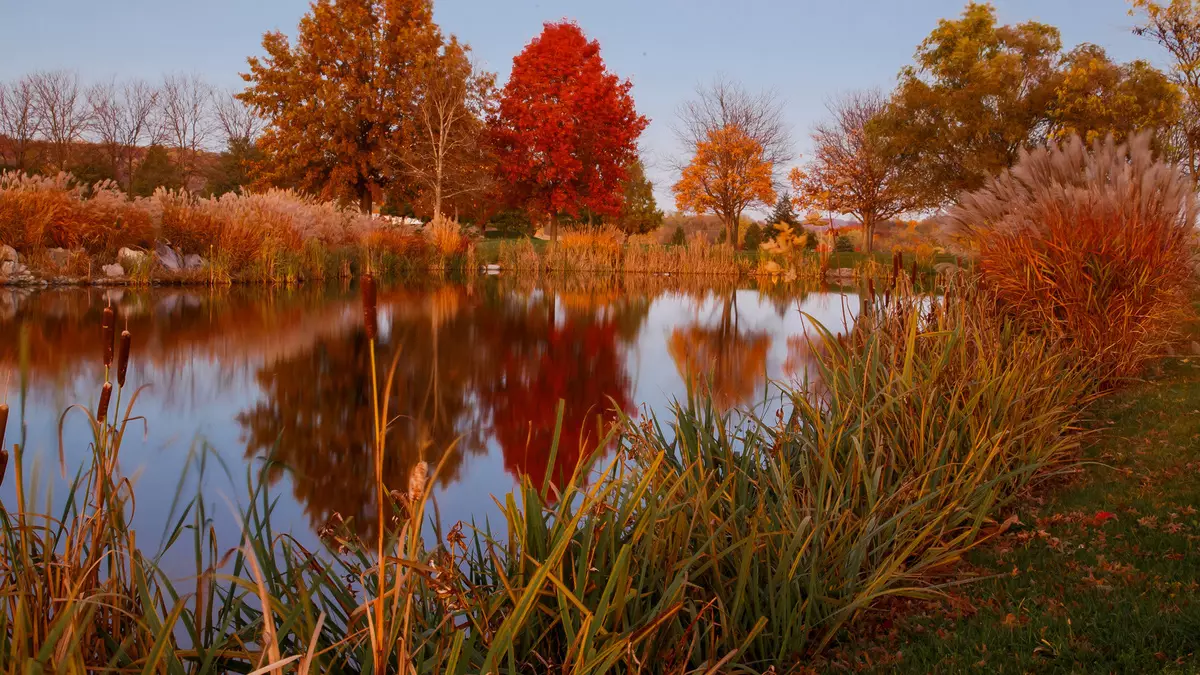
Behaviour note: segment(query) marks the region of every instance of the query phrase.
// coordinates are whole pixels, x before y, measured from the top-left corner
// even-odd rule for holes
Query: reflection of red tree
[[[506,469],[515,476],[526,475],[539,487],[549,472],[555,484],[564,484],[581,461],[586,461],[615,415],[615,410],[628,411],[632,408],[628,390],[630,383],[617,349],[617,324],[611,320],[588,321],[569,318],[562,326],[548,326],[544,337],[524,343],[518,343],[501,358],[501,375],[493,387],[484,392],[485,404],[491,411],[494,434],[503,452]],[[559,400],[565,401],[560,441],[552,469],[549,465]]]

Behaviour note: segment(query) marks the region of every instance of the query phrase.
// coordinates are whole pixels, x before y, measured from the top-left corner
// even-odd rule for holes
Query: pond
[[[120,454],[121,469],[137,486],[133,522],[145,547],[169,527],[177,494],[186,501],[200,490],[224,547],[238,544],[237,507],[247,501],[249,479],[264,474],[277,501],[271,524],[307,544],[336,513],[365,535],[375,528],[369,354],[358,290],[345,284],[302,288],[0,289],[0,381],[12,410],[6,442],[24,442],[26,483],[38,487],[38,500],[61,503],[71,476],[89,459],[91,430],[82,411],[63,411],[75,403],[94,409],[103,379],[100,314],[110,304],[134,341],[124,404],[143,385],[132,410],[146,421],[131,424]],[[723,409],[770,405],[772,382],[803,379],[811,361],[805,333],[809,314],[836,332],[853,321],[859,300],[842,292],[775,285],[759,288],[649,277],[543,281],[491,275],[464,284],[430,281],[381,287],[379,294],[379,373],[395,364],[385,471],[389,485],[405,486],[410,469],[421,460],[443,467],[433,491],[444,524],[495,517],[494,495],[504,495],[526,474],[536,482],[568,476],[615,407],[636,418],[669,412],[671,402],[685,397],[690,384],[709,387]],[[558,400],[564,401],[562,443],[553,466],[548,466]],[[0,499],[15,504],[11,466]]]

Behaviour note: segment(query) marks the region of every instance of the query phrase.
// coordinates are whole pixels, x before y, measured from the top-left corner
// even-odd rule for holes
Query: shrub
[[[843,252],[854,252],[854,246],[852,241],[847,235],[838,235],[835,240],[834,245],[834,252],[842,253]]]
[[[670,242],[670,243],[674,245],[680,246],[686,244],[686,235],[682,225],[677,225],[673,233]]]
[[[1176,167],[1154,159],[1148,134],[1142,134],[1119,146],[1111,138],[1087,148],[1078,138],[1023,154],[1016,165],[979,191],[965,195],[950,217],[958,232],[979,253],[979,270],[1007,308],[1037,330],[1064,337],[1105,372],[1103,377],[1122,377],[1136,373],[1147,360],[1159,354],[1178,337],[1181,324],[1191,315],[1189,292],[1194,283],[1189,237],[1195,230],[1197,208],[1193,182]]]
[[[743,240],[743,249],[749,251],[757,251],[762,241],[762,229],[757,223],[753,223],[746,228]]]

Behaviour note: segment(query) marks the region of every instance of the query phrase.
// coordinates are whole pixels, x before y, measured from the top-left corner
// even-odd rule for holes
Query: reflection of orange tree
[[[744,331],[739,328],[735,293],[730,291],[723,302],[720,320],[715,325],[699,320],[687,326],[676,328],[669,338],[668,349],[681,375],[692,388],[702,391],[710,391],[718,407],[726,410],[748,401],[766,377],[766,355],[772,341],[766,331]]]
[[[318,341],[311,350],[261,369],[257,376],[264,398],[237,418],[247,432],[247,456],[268,454],[292,471],[293,490],[315,526],[323,525],[335,513],[354,522],[360,536],[373,536],[375,526],[374,487],[368,470],[373,460],[368,343],[361,327],[354,327],[352,334]],[[397,366],[389,397],[387,416],[393,420],[389,427],[384,465],[385,484],[390,488],[404,488],[412,467],[423,460],[435,467],[450,450],[438,478],[444,484],[454,481],[461,469],[464,452],[483,452],[482,421],[470,393],[476,363],[473,344],[458,337],[469,329],[458,307],[467,300],[450,295],[462,289],[443,289],[439,292],[417,296],[390,296],[396,302],[380,333],[388,338],[376,348],[382,384],[394,358]],[[276,480],[281,466],[268,475]]]

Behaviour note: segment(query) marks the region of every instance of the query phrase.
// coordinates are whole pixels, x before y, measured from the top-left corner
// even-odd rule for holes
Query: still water
[[[121,470],[136,486],[133,522],[145,547],[169,527],[176,496],[202,495],[225,546],[238,544],[237,508],[247,500],[248,480],[264,475],[277,502],[272,527],[314,544],[316,531],[338,513],[364,535],[376,528],[371,453],[370,361],[360,302],[352,286],[274,290],[246,286],[229,289],[78,289],[31,291],[0,289],[0,381],[12,410],[6,442],[24,442],[27,486],[42,502],[62,503],[68,480],[90,457],[91,428],[81,411],[65,411],[74,403],[94,409],[103,379],[100,325],[102,309],[111,303],[134,342],[123,406],[140,386],[132,413],[145,419],[130,424],[120,456]],[[693,385],[711,385],[716,403],[725,408],[756,407],[771,398],[772,382],[802,379],[810,365],[807,313],[836,332],[852,322],[859,301],[838,292],[783,286],[763,288],[702,285],[652,277],[546,282],[488,276],[466,284],[429,282],[380,288],[379,380],[395,364],[385,473],[390,486],[406,486],[410,468],[422,459],[443,467],[433,491],[443,522],[495,519],[494,495],[504,495],[526,474],[536,482],[569,474],[614,407],[638,418],[664,412]],[[547,466],[558,400],[565,402],[562,442],[554,466]],[[0,500],[15,504],[11,467]],[[201,453],[208,459],[202,476],[197,468]]]

